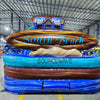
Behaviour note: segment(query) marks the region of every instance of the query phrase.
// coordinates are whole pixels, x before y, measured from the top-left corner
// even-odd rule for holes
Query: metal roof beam
[[[81,20],[85,21],[83,20],[88,21],[93,21],[94,22],[96,20],[86,19],[80,18],[68,17],[63,17],[66,18],[79,20]],[[15,10],[16,12],[19,11],[17,12],[28,13],[33,13],[35,15],[39,14],[37,13],[30,12],[26,11],[23,11]],[[43,15],[45,15],[45,13],[40,13]],[[31,19],[31,16],[30,17]]]
[[[36,5],[36,4],[40,4],[38,5],[37,6],[38,7],[48,8],[49,7],[51,9],[59,9],[57,8],[56,7],[56,6],[59,7],[60,10],[64,10],[71,11],[84,13],[95,14],[100,15],[100,10],[90,9],[83,8],[75,7],[68,6],[62,5],[58,5],[45,3],[38,2],[34,1],[36,2],[31,2],[32,4],[32,6],[36,6]],[[24,3],[23,5],[28,5]],[[47,6],[42,6],[44,5],[49,5]],[[41,3],[43,5],[40,5]],[[10,0],[10,2],[11,2],[11,1]],[[30,1],[29,0],[29,2],[30,2]],[[12,1],[12,3],[13,3],[13,2]],[[17,3],[18,3],[18,2],[17,1]],[[19,4],[20,4],[20,3],[19,2]],[[52,6],[53,6],[53,7],[52,8]]]
[[[100,21],[100,20],[96,21],[95,22],[91,24],[86,26],[82,29],[81,30],[87,29],[88,28],[95,24],[99,23]]]
[[[24,18],[19,17],[21,16],[17,14],[7,3],[3,0],[0,0],[4,3],[5,3],[6,6],[13,12],[17,15],[19,19],[20,19],[26,24],[29,26],[23,19]]]
[[[51,4],[45,3],[43,4],[53,6],[57,6],[63,8],[63,7],[66,8],[61,10],[65,10],[70,8],[70,11],[72,11],[81,12],[79,11],[78,10],[85,10],[84,11],[84,13],[91,13],[92,11],[92,14],[97,14],[99,12],[100,14],[100,10],[88,9],[84,8],[74,7],[62,5],[57,5],[53,4],[49,3]],[[34,3],[42,4],[44,3],[38,2],[33,2]],[[52,8],[55,9],[57,8]],[[77,11],[76,10],[74,9],[77,9]],[[49,7],[50,6],[48,6],[48,7]],[[31,2],[31,3],[32,3],[32,2]]]
[[[93,21],[93,22],[97,20],[86,19],[80,18],[67,17],[63,17],[66,18],[73,19],[80,20]],[[18,10],[14,10],[14,11],[24,13],[32,13],[34,12],[22,11]],[[39,13],[34,13],[36,15]],[[7,10],[10,11],[12,10]],[[45,13],[40,13],[43,14]],[[0,11],[2,11],[1,9]],[[4,11],[5,11],[5,10],[4,9]]]

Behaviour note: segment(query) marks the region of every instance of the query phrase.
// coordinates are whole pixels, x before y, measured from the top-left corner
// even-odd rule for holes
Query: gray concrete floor
[[[64,95],[66,94],[62,95],[62,96],[63,100],[96,100],[100,100],[100,93],[92,95],[75,95],[77,94],[73,95],[75,94],[67,95],[68,94]],[[57,95],[53,94],[49,94],[51,95],[46,94],[36,95],[32,94],[34,95],[25,95],[23,99],[23,100],[62,100],[62,99],[59,99],[58,95],[56,94]],[[0,92],[0,100],[22,100],[22,99],[19,99],[20,95],[17,95],[11,94],[7,92]],[[3,75],[4,77],[3,68],[3,58],[0,58],[0,91],[4,89],[3,84]]]

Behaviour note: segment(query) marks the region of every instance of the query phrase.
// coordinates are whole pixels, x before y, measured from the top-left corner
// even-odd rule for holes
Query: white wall
[[[89,28],[89,35],[93,36],[97,38],[100,45],[100,23],[98,21],[99,27],[99,36],[97,36],[97,24],[91,25],[91,26],[87,28],[82,30],[82,32],[87,33],[87,29]]]

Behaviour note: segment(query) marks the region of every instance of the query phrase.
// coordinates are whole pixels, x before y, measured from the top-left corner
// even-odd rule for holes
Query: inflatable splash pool
[[[93,47],[97,45],[98,42],[96,38],[85,33],[69,30],[64,30],[63,26],[65,21],[62,17],[48,16],[33,16],[32,20],[33,20],[34,29],[22,31],[11,34],[7,37],[7,43],[11,45],[20,48],[23,52],[19,54],[17,53],[19,52],[12,54],[5,54],[4,59],[3,57],[4,65],[4,71],[5,75],[4,79],[5,83],[5,90],[11,93],[19,94],[44,93],[85,93],[92,94],[96,93],[100,91],[100,57],[95,55],[93,56],[81,56],[80,50],[85,50]],[[37,55],[31,55],[25,51],[29,51],[30,49],[33,54],[34,54],[35,51],[40,53]],[[52,50],[47,53],[47,49],[51,48],[56,47],[58,48],[54,51]],[[38,49],[41,49],[41,47],[43,51],[44,50],[44,48],[46,53]],[[73,48],[76,52],[72,52]],[[62,55],[59,57],[54,55]],[[46,23],[49,21],[51,24]],[[60,51],[57,50],[60,48]],[[77,53],[79,53],[78,55],[77,57]],[[68,56],[63,56],[66,55]]]
[[[92,94],[96,93],[100,91],[100,79],[94,79],[90,80],[92,79],[84,80],[72,80],[74,79],[70,80],[44,80],[28,79],[17,79],[9,78],[5,76],[5,89],[9,92],[17,94],[24,94],[39,93],[69,93],[67,94],[72,93],[79,93],[86,94],[84,93]]]

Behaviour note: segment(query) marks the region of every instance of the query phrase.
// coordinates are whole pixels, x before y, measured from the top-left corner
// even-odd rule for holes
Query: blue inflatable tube
[[[59,68],[57,69],[66,68],[64,69],[69,68],[73,68],[71,69],[80,68],[91,68],[89,69],[94,68],[99,68],[100,66],[100,56],[95,56],[79,57],[33,57],[16,54],[17,55],[13,54],[10,54],[12,55],[5,55],[3,61],[4,59],[4,64],[7,66],[19,68],[47,68],[45,69],[54,68],[56,69]]]
[[[85,80],[44,80],[28,79],[17,79],[9,78],[5,76],[4,79],[5,77],[5,88],[8,92],[16,94],[29,94],[34,93],[32,94],[37,93],[77,93],[88,94],[92,94],[96,93],[100,91],[100,77],[99,79],[95,79],[89,80],[91,79]]]

